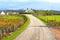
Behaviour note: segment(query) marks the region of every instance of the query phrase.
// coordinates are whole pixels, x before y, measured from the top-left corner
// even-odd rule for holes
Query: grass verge
[[[30,21],[30,20],[26,15],[27,20],[23,26],[22,26],[14,32],[9,36],[8,37],[4,37],[3,40],[12,40],[16,37],[22,32],[25,30],[28,25]]]
[[[38,17],[37,18],[44,22],[48,27],[49,25],[49,23],[43,19]]]

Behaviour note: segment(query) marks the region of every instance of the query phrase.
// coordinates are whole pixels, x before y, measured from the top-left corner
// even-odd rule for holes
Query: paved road
[[[27,15],[29,14],[26,15],[30,18],[30,23],[24,32],[23,32],[13,40],[56,40],[49,29],[47,28],[49,27],[39,27],[42,26],[46,26],[44,23],[35,17],[31,15]]]

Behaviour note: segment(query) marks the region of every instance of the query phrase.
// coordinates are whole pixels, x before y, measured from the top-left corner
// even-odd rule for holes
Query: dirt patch
[[[60,30],[58,29],[53,28],[49,28],[53,34],[56,39],[59,40],[60,40]]]

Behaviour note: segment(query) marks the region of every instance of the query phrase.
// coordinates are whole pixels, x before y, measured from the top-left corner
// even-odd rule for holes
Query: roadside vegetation
[[[52,26],[57,27],[57,25],[59,29],[60,23],[60,18],[59,20],[60,16],[58,15],[54,15],[52,16],[38,16],[38,18],[44,21],[48,26]]]
[[[29,23],[29,18],[26,16],[22,15],[18,14],[20,15],[0,15],[0,40],[12,40],[25,29]]]
[[[32,14],[41,20],[49,27],[60,28],[60,14],[52,11],[46,10],[34,10],[35,13]]]

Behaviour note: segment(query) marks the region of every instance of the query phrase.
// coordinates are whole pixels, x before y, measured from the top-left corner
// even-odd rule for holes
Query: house
[[[15,14],[24,14],[25,12],[25,10],[0,10],[0,15],[4,15]]]
[[[31,9],[28,9],[28,8],[24,11],[28,13],[32,13],[35,12]]]
[[[4,15],[6,14],[2,11],[0,14],[3,15]]]

